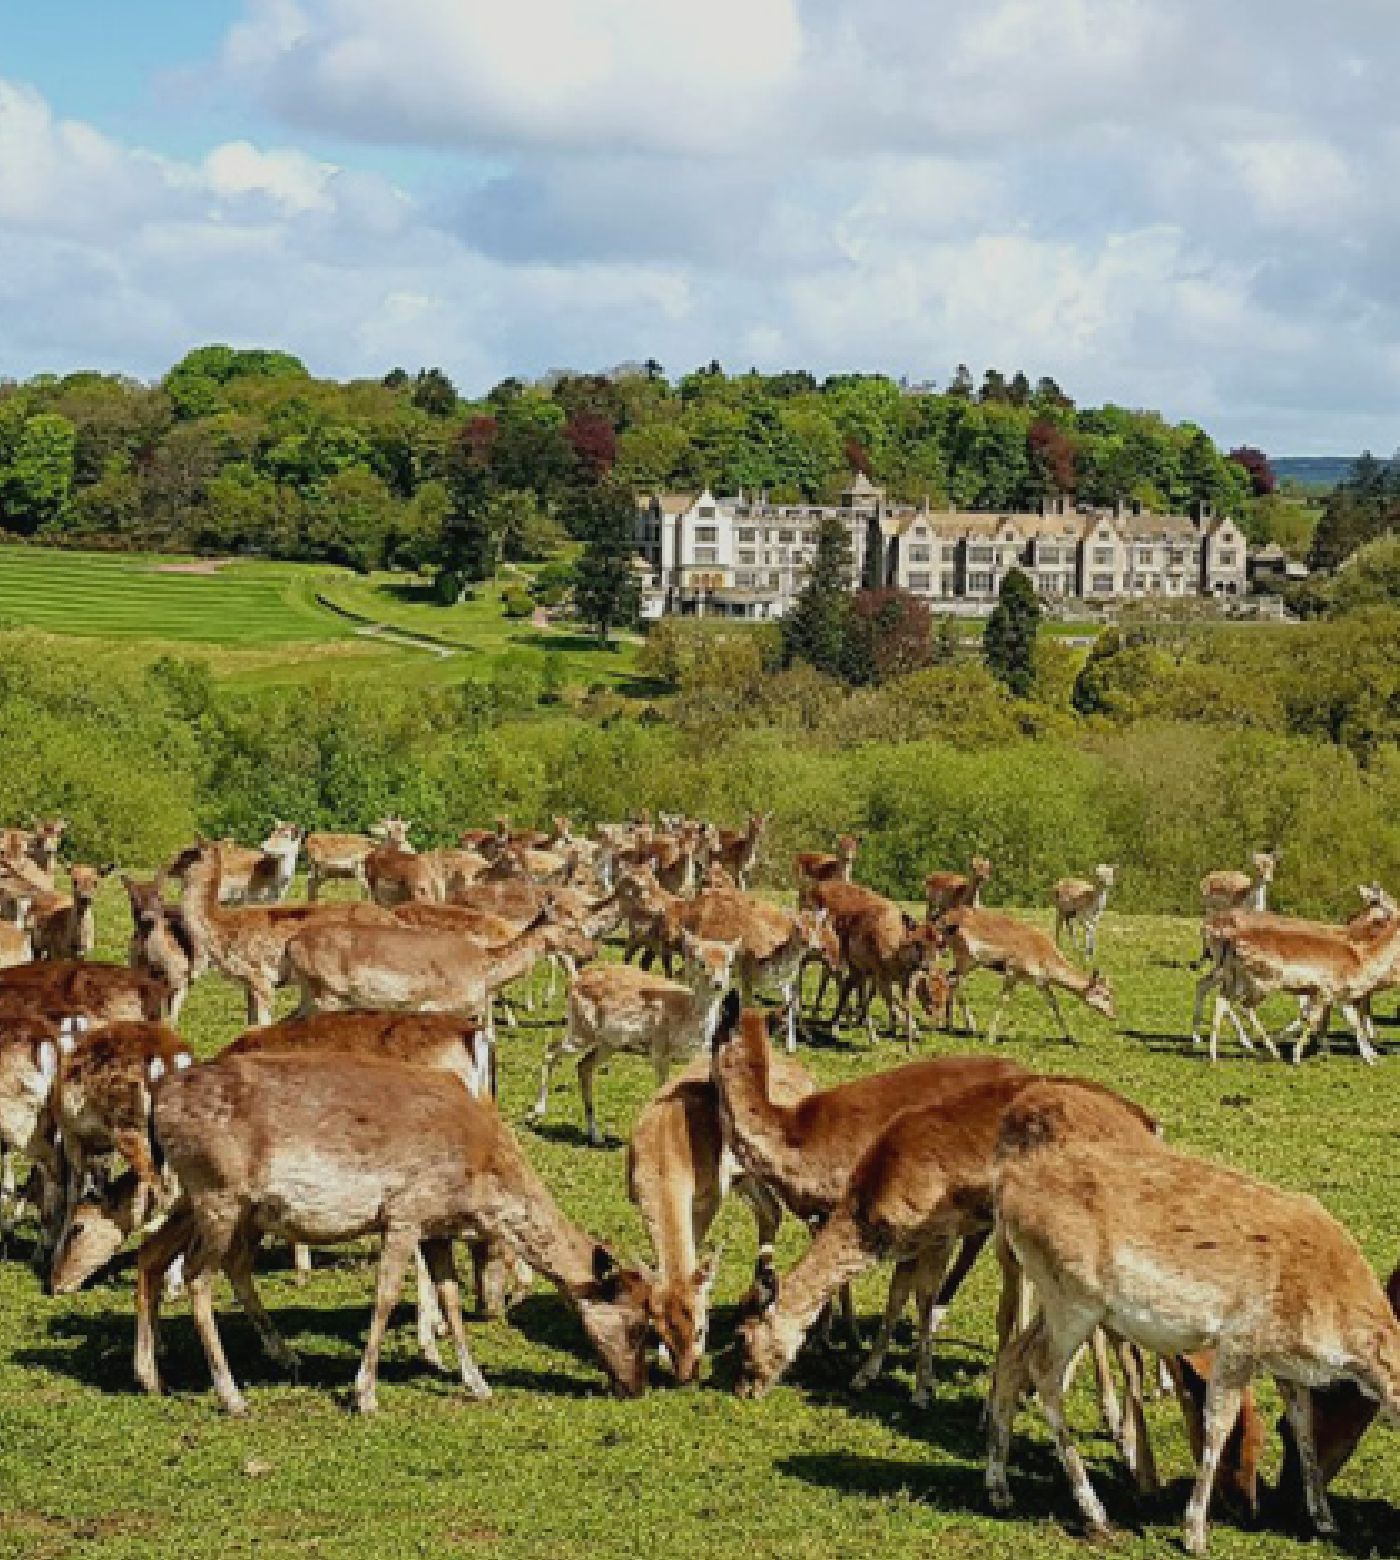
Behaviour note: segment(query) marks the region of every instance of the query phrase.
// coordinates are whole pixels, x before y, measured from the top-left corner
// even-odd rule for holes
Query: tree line
[[[1201,498],[1236,513],[1270,476],[1248,450],[1231,459],[1197,426],[1118,406],[1080,407],[1051,379],[989,370],[979,384],[961,367],[942,390],[871,374],[725,373],[716,362],[673,380],[654,362],[601,374],[557,374],[535,383],[509,378],[478,399],[465,398],[441,369],[393,370],[380,379],[342,382],[316,377],[291,353],[210,345],[191,351],[154,384],[91,371],[0,384],[0,527],[12,534],[122,548],[164,547],[330,561],[355,567],[437,568],[454,584],[484,575],[501,559],[546,559],[571,538],[621,537],[623,504],[640,490],[765,492],[775,501],[832,501],[857,468],[901,499],[986,509],[1023,508],[1062,494],[1097,503],[1134,499],[1165,511]]]

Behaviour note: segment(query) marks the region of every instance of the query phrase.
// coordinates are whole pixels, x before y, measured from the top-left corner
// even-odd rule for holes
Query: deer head
[[[654,1280],[640,1269],[623,1269],[605,1246],[596,1245],[592,1256],[592,1280],[572,1293],[585,1331],[596,1350],[616,1394],[626,1397],[639,1397],[645,1392],[647,1381],[647,1346],[652,1330]]]
[[[669,1358],[678,1382],[684,1386],[697,1378],[707,1342],[710,1299],[718,1263],[718,1254],[711,1254],[701,1261],[694,1271],[668,1284],[654,1286],[649,1303],[649,1326],[663,1353]]]

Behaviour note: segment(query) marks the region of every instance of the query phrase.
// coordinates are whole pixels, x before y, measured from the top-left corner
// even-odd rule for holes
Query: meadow
[[[19,1247],[0,1267],[0,1555],[46,1560],[64,1556],[225,1560],[230,1556],[585,1556],[928,1556],[1065,1560],[1085,1554],[1067,1487],[1037,1411],[1024,1411],[1012,1455],[1016,1517],[993,1517],[983,1500],[980,1421],[995,1296],[990,1264],[979,1269],[954,1307],[938,1350],[938,1396],[927,1411],[913,1409],[907,1342],[892,1354],[890,1373],[863,1397],[846,1390],[855,1356],[809,1349],[789,1380],[759,1404],[732,1396],[731,1322],[755,1255],[752,1219],[731,1205],[716,1231],[723,1245],[712,1359],[700,1386],[677,1390],[659,1365],[644,1401],[613,1401],[569,1311],[553,1291],[539,1287],[503,1321],[469,1323],[474,1354],[496,1393],[490,1404],[469,1403],[452,1377],[432,1377],[417,1360],[407,1292],[386,1347],[377,1419],[361,1422],[344,1407],[371,1301],[369,1250],[319,1253],[310,1283],[296,1288],[283,1253],[267,1252],[260,1281],[268,1305],[304,1361],[299,1385],[267,1366],[226,1290],[219,1311],[233,1369],[250,1394],[251,1418],[235,1423],[218,1414],[186,1306],[167,1311],[166,1398],[146,1400],[132,1388],[130,1260],[72,1300],[46,1300]],[[1006,1052],[1029,1065],[1091,1076],[1126,1092],[1158,1114],[1173,1140],[1318,1197],[1349,1226],[1383,1275],[1397,1260],[1396,1029],[1382,1022],[1389,1057],[1368,1071],[1347,1044],[1296,1069],[1237,1056],[1211,1069],[1187,1039],[1197,925],[1188,919],[1108,914],[1100,930],[1100,960],[1118,995],[1116,1024],[1069,1007],[1078,1048],[1059,1043],[1041,998],[1018,995]],[[599,1104],[610,1147],[586,1149],[572,1068],[560,1068],[546,1125],[523,1127],[544,1044],[560,1023],[557,1005],[501,1034],[502,1109],[567,1212],[633,1258],[650,1256],[624,1190],[622,1141],[652,1086],[646,1061],[617,1058],[600,1081]],[[1134,1495],[1082,1381],[1071,1407],[1093,1475],[1121,1532],[1115,1553],[1148,1556],[1174,1550],[1190,1461],[1174,1403],[1148,1405],[1166,1490],[1148,1501]],[[1333,1489],[1345,1554],[1400,1552],[1400,1445],[1377,1428]],[[821,1080],[833,1081],[903,1059],[891,1042],[815,1030],[800,1055]],[[194,993],[182,1027],[205,1055],[240,1031],[241,1005],[230,985],[211,975]],[[1297,1538],[1218,1521],[1211,1543],[1220,1560],[1317,1553]],[[124,894],[109,882],[100,901],[100,955],[122,957],[127,930]],[[868,1337],[883,1296],[883,1273],[859,1286]],[[942,1034],[922,1041],[924,1054],[978,1049],[982,1042]],[[778,1259],[790,1264],[806,1238],[788,1221]],[[980,975],[971,990],[984,1019],[994,983]],[[1264,1414],[1272,1425],[1278,1402],[1265,1387]]]
[[[457,606],[438,605],[426,580],[402,574],[361,575],[328,566],[241,559],[222,561],[152,554],[90,553],[0,544],[0,623],[73,640],[101,642],[103,654],[137,665],[169,652],[204,659],[217,679],[236,687],[286,686],[337,679],[418,687],[457,684],[508,657],[543,663],[546,656],[558,658],[560,676],[576,684],[625,684],[635,671],[636,646],[629,639],[603,650],[586,633],[507,619],[501,606],[506,574]]]

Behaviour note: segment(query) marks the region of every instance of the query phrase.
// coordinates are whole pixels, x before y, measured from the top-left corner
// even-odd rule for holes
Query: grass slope
[[[311,1283],[295,1288],[283,1252],[267,1253],[261,1283],[268,1304],[304,1360],[302,1385],[291,1386],[260,1358],[250,1330],[225,1293],[219,1311],[234,1370],[251,1395],[252,1418],[239,1424],[218,1415],[186,1306],[166,1315],[168,1398],[148,1402],[130,1388],[131,1278],[127,1267],[72,1300],[49,1301],[20,1261],[0,1263],[0,1555],[19,1557],[321,1557],[489,1555],[534,1560],[563,1556],[944,1557],[1082,1560],[1069,1494],[1036,1411],[1023,1413],[1014,1450],[1015,1520],[991,1517],[982,1494],[980,1422],[995,1297],[989,1263],[956,1304],[938,1354],[939,1396],[927,1412],[911,1409],[909,1359],[897,1349],[890,1377],[860,1399],[845,1390],[855,1359],[809,1352],[791,1380],[761,1404],[741,1403],[729,1393],[731,1312],[754,1259],[752,1219],[732,1206],[719,1224],[724,1245],[714,1342],[720,1351],[703,1386],[678,1391],[658,1369],[655,1390],[641,1403],[613,1402],[564,1304],[542,1286],[505,1321],[472,1325],[473,1349],[497,1396],[480,1406],[418,1365],[407,1304],[387,1340],[378,1419],[361,1423],[343,1408],[366,1322],[373,1280],[368,1250],[319,1254]],[[1183,1041],[1197,931],[1186,921],[1107,917],[1101,934],[1103,965],[1116,984],[1121,1020],[1113,1027],[1076,1009],[1077,1051],[1053,1042],[1040,999],[1018,996],[1008,1053],[1032,1065],[1087,1074],[1126,1091],[1160,1114],[1173,1139],[1280,1182],[1316,1192],[1354,1231],[1379,1269],[1394,1264],[1400,1183],[1393,1058],[1369,1072],[1348,1054],[1313,1061],[1298,1070],[1231,1058],[1212,1070]],[[583,1148],[576,1086],[568,1068],[559,1071],[551,1123],[520,1136],[563,1206],[586,1226],[636,1255],[646,1248],[623,1188],[623,1150]],[[1173,1551],[1190,1462],[1173,1405],[1148,1405],[1168,1492],[1140,1504],[1101,1433],[1082,1383],[1071,1406],[1093,1474],[1123,1534],[1115,1553],[1146,1557]],[[1334,1491],[1347,1553],[1396,1553],[1400,1445],[1377,1429]],[[502,1036],[503,1112],[518,1124],[533,1094],[543,1045],[560,1022],[557,1008]],[[201,1053],[212,1051],[239,1030],[239,1003],[214,976],[196,991],[185,1026]],[[601,1118],[620,1139],[651,1090],[648,1064],[622,1057],[600,1082]],[[832,1081],[901,1059],[886,1042],[873,1054],[861,1038],[820,1038],[802,1056],[820,1078]],[[1220,1524],[1212,1537],[1216,1557],[1285,1557],[1306,1552],[1293,1538]],[[125,917],[110,886],[100,908],[104,952],[115,957],[125,943]],[[860,1287],[866,1318],[882,1301],[883,1274]],[[789,1224],[779,1260],[791,1263],[805,1239]],[[953,1053],[977,1042],[940,1036],[925,1049]],[[994,987],[981,977],[974,993],[983,1014]]]

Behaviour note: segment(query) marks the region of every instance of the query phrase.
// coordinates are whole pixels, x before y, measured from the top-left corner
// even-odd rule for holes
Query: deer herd
[[[215,1321],[213,1283],[223,1273],[272,1361],[297,1366],[253,1280],[263,1243],[289,1243],[302,1276],[314,1249],[379,1237],[378,1278],[353,1403],[376,1409],[378,1358],[407,1267],[417,1272],[419,1348],[436,1369],[448,1336],[468,1395],[491,1394],[469,1350],[453,1253],[458,1236],[468,1243],[479,1309],[493,1314],[541,1273],[572,1305],[614,1391],[646,1391],[653,1345],[681,1384],[697,1378],[708,1347],[716,1258],[705,1243],[730,1191],[753,1210],[759,1255],[733,1339],[738,1394],[763,1395],[816,1334],[855,1329],[851,1284],[880,1263],[893,1267],[884,1315],[851,1389],[876,1381],[903,1310],[916,1307],[916,1404],[935,1395],[934,1339],[968,1272],[990,1250],[1002,1288],[987,1405],[986,1491],[995,1509],[1011,1505],[1008,1465],[1016,1410],[1034,1394],[1088,1530],[1109,1524],[1067,1423],[1064,1397],[1082,1354],[1091,1358],[1103,1417],[1141,1488],[1158,1481],[1142,1402],[1161,1376],[1176,1387],[1198,1468],[1184,1523],[1187,1549],[1203,1552],[1213,1493],[1256,1502],[1263,1431],[1250,1383],[1262,1371],[1276,1380],[1286,1410],[1282,1495],[1332,1532],[1326,1489],[1376,1414],[1400,1418],[1400,1273],[1384,1291],[1349,1234],[1319,1205],[1167,1144],[1155,1120],[1119,1093],[1081,1079],[1032,1071],[999,1052],[912,1060],[823,1088],[796,1057],[805,1022],[854,1022],[874,1040],[876,1003],[908,1048],[924,1025],[976,1031],[967,978],[988,970],[1002,983],[986,1039],[996,1042],[1014,990],[1036,987],[1067,1040],[1062,992],[1112,1020],[1115,997],[1092,961],[1117,871],[1107,863],[1053,886],[1054,932],[980,902],[995,872],[988,857],[927,875],[922,917],[856,881],[857,836],[794,857],[792,909],[751,891],[770,819],[757,813],[735,831],[676,816],[594,828],[471,829],[451,849],[414,850],[406,821],[388,817],[367,834],[310,834],[279,820],[257,848],[199,839],[148,880],[122,875],[132,920],[127,964],[96,961],[95,897],[111,866],[61,865],[63,820],[0,832],[0,1241],[33,1214],[36,1258],[52,1293],[71,1293],[137,1238],[134,1374],[146,1392],[162,1390],[156,1349],[162,1300],[185,1287],[218,1399],[230,1414],[248,1412]],[[1365,887],[1361,912],[1339,926],[1269,912],[1277,852],[1201,881],[1202,935],[1192,1032],[1214,1061],[1227,1020],[1244,1049],[1292,1038],[1296,1062],[1340,1012],[1367,1063],[1377,1059],[1372,1000],[1400,982],[1400,911],[1383,889]],[[555,1067],[574,1057],[589,1144],[605,1144],[594,1084],[612,1056],[649,1057],[658,1090],[634,1122],[625,1183],[653,1245],[654,1267],[627,1264],[563,1213],[496,1108],[498,1031],[535,1003],[537,970],[565,984],[563,1032],[547,1047],[531,1121],[547,1116]],[[176,1030],[192,986],[213,973],[242,988],[249,1028],[214,1056],[198,1058]],[[785,1214],[811,1232],[805,1254],[783,1273],[774,1255]],[[1277,1038],[1259,1012],[1275,994],[1297,999],[1297,1015]],[[295,1013],[276,1022],[279,992],[295,1000]],[[306,901],[289,902],[304,859]]]

